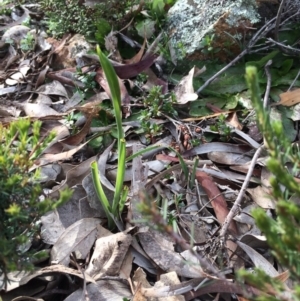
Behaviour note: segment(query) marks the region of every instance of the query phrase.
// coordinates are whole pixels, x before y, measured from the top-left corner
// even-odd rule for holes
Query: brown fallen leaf
[[[300,89],[296,89],[292,91],[288,91],[280,94],[280,101],[271,105],[272,106],[276,106],[280,105],[287,106],[292,106],[298,104],[300,101]]]
[[[257,204],[262,208],[267,209],[275,209],[276,203],[276,202],[268,190],[262,186],[258,186],[254,188],[248,188],[247,191],[251,196],[253,201]]]
[[[195,67],[193,67],[189,72],[188,76],[184,76],[176,86],[174,90],[177,100],[178,104],[185,104],[190,101],[194,101],[198,99],[198,94],[194,93],[193,82]]]
[[[135,56],[130,59],[125,60],[123,61],[127,64],[132,64],[137,63],[142,59],[144,52],[146,44],[146,38],[145,38],[142,46],[139,51]]]
[[[110,98],[111,96],[110,89],[107,81],[106,76],[101,68],[98,68],[96,71],[95,79],[98,83],[105,91],[108,95]],[[123,105],[128,105],[130,102],[130,97],[126,88],[123,81],[118,77],[118,81],[120,89],[121,103]]]
[[[40,166],[45,165],[49,163],[55,162],[57,161],[66,160],[70,158],[78,151],[82,148],[88,143],[90,142],[89,140],[84,143],[70,150],[60,153],[52,155],[53,154],[46,154],[42,156],[38,159],[36,160],[34,166],[30,169],[33,170]]]
[[[203,188],[211,201],[211,205],[212,205],[218,220],[221,225],[225,222],[225,220],[229,212],[226,201],[221,193],[219,189],[211,177],[205,173],[197,170],[196,174],[196,178],[199,183]],[[228,229],[234,236],[238,236],[238,230],[234,220],[232,220],[229,225]],[[227,240],[226,245],[229,250],[228,252],[230,256],[236,249],[237,245],[233,241]]]
[[[155,57],[154,55],[150,54],[137,63],[125,65],[115,65],[114,68],[119,78],[124,79],[128,79],[136,76],[148,68],[154,63]]]
[[[230,113],[226,119],[226,122],[235,128],[239,129],[237,130],[242,130],[243,128],[242,124],[240,123],[238,119],[237,114],[236,112],[231,112],[233,113]]]
[[[64,144],[69,145],[75,146],[81,143],[88,133],[89,132],[91,123],[93,118],[93,114],[91,114],[86,121],[86,122],[82,129],[77,133],[76,134],[59,141],[59,142]]]

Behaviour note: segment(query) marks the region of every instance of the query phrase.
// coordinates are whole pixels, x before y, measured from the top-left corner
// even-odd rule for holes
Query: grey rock
[[[226,31],[236,38],[241,38],[240,29],[248,27],[260,21],[259,15],[257,11],[257,7],[256,0],[225,0],[221,1],[211,0],[178,0],[168,13],[168,26],[167,31],[170,38],[170,43],[171,53],[174,53],[178,59],[194,54],[197,51],[201,50],[201,40],[207,35],[218,34],[218,36],[223,35],[220,39],[230,40],[229,36],[223,33]]]

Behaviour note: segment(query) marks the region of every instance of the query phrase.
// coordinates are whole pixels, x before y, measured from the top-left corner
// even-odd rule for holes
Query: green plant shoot
[[[97,194],[103,206],[106,213],[111,227],[112,221],[109,212],[113,215],[114,218],[118,218],[119,212],[119,207],[122,196],[125,168],[126,153],[125,144],[124,132],[122,126],[121,98],[120,88],[117,76],[113,67],[109,61],[106,57],[102,52],[99,46],[97,46],[97,53],[99,57],[100,61],[102,67],[110,89],[111,95],[111,99],[113,104],[117,128],[118,136],[118,151],[119,153],[118,168],[115,189],[114,198],[112,202],[112,207],[109,206],[109,202],[106,197],[101,184],[101,180],[98,174],[98,165],[94,162],[92,165],[92,172],[93,180]]]

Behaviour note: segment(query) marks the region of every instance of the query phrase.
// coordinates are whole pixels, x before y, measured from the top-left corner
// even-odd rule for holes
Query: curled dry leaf
[[[149,68],[142,72],[148,76],[147,81],[143,86],[144,89],[149,90],[155,86],[160,86],[162,94],[166,94],[168,91],[168,83],[162,79],[157,77],[155,73]]]
[[[147,69],[153,64],[155,60],[155,56],[151,54],[148,55],[143,57],[143,59],[137,63],[125,65],[115,65],[114,68],[119,78],[124,79],[128,79],[136,76],[142,72]]]
[[[56,115],[60,116],[60,113],[59,113],[55,110],[51,108],[47,105],[40,103],[36,104],[32,103],[26,103],[24,104],[20,104],[26,115],[30,117],[43,117],[51,115],[53,116]]]
[[[239,122],[238,117],[236,112],[233,112],[229,114],[226,120],[228,124],[235,128],[239,129],[237,130],[242,130],[243,127],[241,123]]]
[[[154,301],[184,301],[185,299],[184,297],[179,295],[180,285],[184,288],[185,284],[181,284],[176,273],[172,272],[166,274],[162,274],[159,281],[157,281],[153,287],[149,283],[146,278],[146,275],[142,269],[138,268],[133,277],[133,281],[135,292],[133,301],[146,301],[150,299]]]
[[[68,99],[68,94],[64,86],[58,81],[55,80],[51,82],[43,85],[39,87],[36,91],[37,92],[42,93],[46,95],[57,95],[62,96]]]
[[[127,252],[130,245],[132,241],[131,235],[124,232],[120,232],[115,234],[103,237],[98,238],[96,242],[94,251],[86,272],[95,280],[99,279],[105,276],[119,276],[122,265]]]
[[[94,116],[92,114],[88,116],[88,119],[87,119],[85,124],[81,130],[77,133],[76,134],[59,141],[59,142],[64,144],[69,145],[75,146],[81,143],[82,141],[86,136],[89,132],[91,123]]]
[[[174,90],[177,100],[178,104],[185,104],[190,101],[194,101],[198,99],[198,94],[194,93],[193,82],[195,67],[193,67],[187,76],[183,77]]]

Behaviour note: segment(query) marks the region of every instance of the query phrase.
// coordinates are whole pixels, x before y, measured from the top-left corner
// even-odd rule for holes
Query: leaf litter
[[[13,39],[5,58],[0,63],[2,67],[0,91],[0,123],[7,124],[18,117],[42,121],[42,135],[46,136],[52,131],[56,132],[56,139],[35,162],[33,169],[40,168],[44,194],[55,199],[66,186],[73,190],[73,195],[69,202],[41,217],[40,248],[47,251],[48,257],[36,265],[36,270],[28,275],[11,273],[11,281],[3,292],[3,300],[9,300],[18,294],[34,298],[47,298],[53,294],[51,287],[69,287],[62,294],[62,300],[121,300],[125,297],[134,300],[190,300],[197,296],[216,293],[220,296],[230,293],[243,294],[246,290],[257,295],[257,290],[246,283],[243,287],[231,280],[234,271],[242,267],[259,267],[273,277],[280,277],[286,280],[287,276],[275,268],[272,256],[263,256],[269,251],[263,234],[256,226],[250,211],[255,207],[265,208],[271,215],[275,205],[268,190],[270,176],[265,170],[263,160],[258,161],[250,180],[250,186],[236,215],[229,223],[225,244],[219,233],[244,182],[255,151],[260,145],[260,138],[250,134],[251,104],[243,107],[248,116],[242,115],[238,102],[240,95],[246,100],[246,83],[238,74],[244,74],[243,66],[238,65],[212,83],[200,96],[194,90],[195,82],[202,82],[208,79],[209,67],[202,64],[201,70],[193,66],[172,86],[172,80],[160,75],[155,68],[160,56],[157,50],[161,34],[147,47],[147,38],[131,58],[123,59],[117,45],[109,43],[112,38],[117,40],[121,37],[135,46],[139,44],[124,33],[114,32],[107,36],[107,51],[118,54],[110,59],[118,77],[123,108],[128,107],[123,113],[128,157],[149,145],[157,145],[155,149],[135,158],[126,165],[125,184],[130,187],[118,229],[114,234],[107,229],[105,213],[97,197],[91,176],[90,163],[97,160],[102,183],[108,196],[114,191],[118,156],[114,141],[115,135],[108,83],[97,57],[86,51],[71,55],[72,47],[67,50],[69,35],[60,41],[46,39],[39,31],[35,36],[36,47],[26,52],[20,52],[19,43],[31,29],[20,24],[31,11],[23,6],[24,14],[16,21],[0,29],[8,29],[1,40]],[[142,102],[154,87],[160,87],[162,98],[159,103],[159,115],[151,115],[146,125],[161,124],[161,130],[156,136],[145,128],[140,107],[150,112],[151,106]],[[299,102],[299,89],[280,93],[274,106],[293,106]],[[174,93],[177,101],[173,106],[178,114],[162,109],[164,102],[171,103],[168,92]],[[81,42],[90,47],[82,36],[77,35],[72,38],[72,45]],[[87,89],[87,75],[94,84]],[[42,288],[38,292],[28,290],[34,286]],[[287,115],[277,114],[278,118],[286,120]],[[279,85],[279,79],[274,78],[274,87]],[[75,125],[81,117],[81,126]]]

